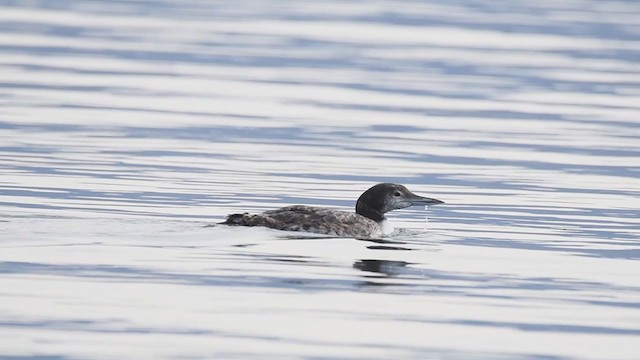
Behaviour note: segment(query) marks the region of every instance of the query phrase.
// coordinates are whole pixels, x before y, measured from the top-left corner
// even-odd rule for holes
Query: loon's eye
[[[396,191],[394,194],[395,197],[398,197],[402,194],[398,191]]]

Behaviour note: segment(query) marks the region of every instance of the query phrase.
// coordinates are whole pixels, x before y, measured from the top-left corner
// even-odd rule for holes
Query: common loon
[[[419,196],[411,192],[403,185],[388,183],[380,183],[366,190],[357,200],[355,213],[326,208],[313,207],[302,205],[294,205],[264,212],[260,214],[230,214],[222,224],[240,226],[261,226],[280,230],[293,231],[301,231],[347,237],[369,238],[387,235],[393,231],[393,227],[389,224],[384,214],[395,209],[401,209],[416,205],[434,205],[445,203],[436,199]]]

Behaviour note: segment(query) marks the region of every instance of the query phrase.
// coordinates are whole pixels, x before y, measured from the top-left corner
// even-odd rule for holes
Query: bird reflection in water
[[[412,264],[404,261],[378,260],[370,259],[357,260],[359,261],[354,262],[353,267],[360,270],[368,272],[373,272],[386,275],[387,276],[395,276],[400,275],[407,272],[406,266]]]

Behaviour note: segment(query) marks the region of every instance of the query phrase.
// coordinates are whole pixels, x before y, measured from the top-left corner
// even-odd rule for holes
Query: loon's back
[[[266,211],[260,214],[231,214],[223,224],[241,226],[262,226],[280,230],[293,231],[303,231],[331,235],[351,237],[373,237],[382,235],[380,224],[368,218],[353,212],[348,212],[325,208],[321,208],[301,205],[293,205],[274,210]]]

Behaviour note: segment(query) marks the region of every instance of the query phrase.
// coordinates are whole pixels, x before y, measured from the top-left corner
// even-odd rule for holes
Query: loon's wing
[[[266,211],[260,214],[252,214],[248,213],[238,214],[232,214],[227,217],[226,221],[222,223],[228,225],[251,226],[263,226],[277,229],[284,230],[291,226],[305,222],[311,217],[318,218],[318,208],[300,205],[294,205],[272,210]]]
[[[355,213],[323,208],[300,205],[293,205],[274,210],[266,211],[261,214],[231,214],[223,224],[231,225],[252,226],[263,226],[280,230],[295,231],[304,231],[331,235],[363,237],[376,236],[379,231],[379,226],[373,221]]]
[[[263,215],[277,221],[281,222],[283,230],[324,232],[330,232],[333,230],[348,227],[359,224],[360,222],[369,220],[353,212],[348,212],[326,208],[314,207],[302,205],[293,205],[274,210],[264,212]],[[326,231],[317,231],[326,228]]]

